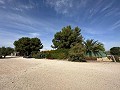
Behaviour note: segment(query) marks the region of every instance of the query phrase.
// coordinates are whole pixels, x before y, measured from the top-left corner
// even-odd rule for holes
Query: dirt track
[[[86,62],[82,63],[76,62],[60,61],[56,60],[46,60],[42,59],[40,60],[32,59],[14,58],[11,58],[7,59],[0,59],[0,90],[120,90],[120,63],[106,62]]]

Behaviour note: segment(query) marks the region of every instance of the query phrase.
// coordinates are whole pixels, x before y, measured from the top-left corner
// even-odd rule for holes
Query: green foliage
[[[119,59],[120,55],[120,47],[112,47],[110,50],[110,54],[114,55],[116,61],[119,62],[120,62],[120,57]]]
[[[46,54],[43,52],[38,52],[37,54],[33,54],[32,57],[37,59],[41,59],[46,58]]]
[[[118,55],[114,55],[114,57],[116,61],[116,62],[120,62],[120,59]]]
[[[43,58],[52,59],[67,59],[68,57],[68,49],[58,49],[58,50],[44,51],[37,53],[34,57],[39,59]]]
[[[53,51],[47,51],[45,55],[45,58],[50,59],[56,59],[54,56],[54,55]]]
[[[17,41],[14,42],[15,48],[16,51],[19,52],[20,55],[23,56],[26,54],[28,54],[28,52],[32,52],[28,50],[30,50],[30,38],[26,37],[23,37],[21,38]]]
[[[76,26],[73,30],[71,27],[72,26],[68,26],[63,28],[62,29],[59,33],[58,31],[54,36],[54,39],[52,40],[53,44],[51,47],[57,49],[55,50],[47,51],[43,51],[36,54],[37,53],[32,53],[32,56],[36,58],[40,58],[55,59],[68,59],[70,61],[85,61],[85,58],[87,54],[90,56],[86,58],[90,58],[89,57],[96,59],[96,55],[102,51],[105,51],[104,46],[103,44],[97,41],[92,40],[94,39],[83,41],[83,38],[81,34],[81,29],[77,27]],[[22,49],[21,48],[21,52],[25,52],[27,51],[26,48],[30,48],[28,49],[32,51],[36,51],[39,50],[34,48],[38,47],[38,44],[33,43],[36,42],[36,39],[31,39],[33,40],[32,42],[30,38],[25,38],[23,39],[27,39],[27,42],[25,43],[28,43],[31,45],[31,47],[27,46],[28,44],[23,45],[22,43],[22,48],[24,46],[26,47]],[[92,56],[94,53],[94,57]],[[29,43],[29,42],[30,40],[31,42]],[[19,42],[21,43],[23,42]],[[19,47],[18,49],[20,49]],[[19,43],[18,44],[19,46]],[[42,47],[42,44],[41,45]]]
[[[31,38],[30,46],[31,44],[30,49],[35,52],[38,51],[43,48],[43,46],[40,40],[41,39],[35,38]]]
[[[119,55],[120,57],[120,47],[113,47],[110,49],[110,53],[113,55]]]
[[[77,43],[81,43],[83,40],[82,41],[82,36],[80,32],[82,31],[77,27],[76,27],[73,29],[71,29],[71,26],[67,26],[67,27],[62,28],[62,31],[58,32],[54,35],[54,39],[52,40],[53,44],[52,48],[63,49],[69,49]]]
[[[10,55],[13,51],[14,53],[14,49],[10,47],[1,47],[0,50],[0,57],[1,59],[3,55],[4,57],[4,58],[8,55]]]
[[[2,58],[2,54],[1,49],[0,47],[0,58]]]
[[[96,59],[96,54],[97,56],[99,52],[105,51],[104,46],[103,44],[97,41],[92,40],[94,39],[83,41],[83,37],[82,37],[80,28],[76,27],[73,29],[72,30],[71,26],[68,26],[63,28],[62,29],[59,33],[58,31],[54,36],[54,39],[52,40],[53,44],[51,47],[56,49],[57,50],[46,51],[40,52],[36,54],[32,55],[36,58],[40,58],[55,59],[68,59],[70,61],[85,61],[86,56],[88,53],[89,57],[86,57],[90,59],[90,58],[94,59],[92,58]],[[93,56],[94,53],[94,58]],[[99,56],[100,55],[102,54],[99,54]]]
[[[56,50],[52,50],[51,53],[50,53],[52,58],[57,59],[67,59],[68,57],[68,49],[58,49]]]
[[[5,47],[2,47],[1,49],[1,53],[3,57],[4,55],[4,59],[7,54],[7,51]]]
[[[68,57],[68,49],[60,49],[56,50],[52,50],[47,52],[46,58],[51,59],[67,59]]]
[[[84,62],[85,61],[84,57],[85,51],[85,49],[83,45],[79,43],[78,43],[70,49],[69,54],[69,59],[67,60],[71,61],[75,61]]]
[[[85,41],[84,44],[86,51],[86,55],[90,57],[97,57],[100,51],[101,53],[101,51],[104,52],[105,51],[104,46],[103,44],[97,41],[95,41],[92,39],[89,40],[89,39]]]
[[[87,61],[83,58],[79,56],[73,56],[75,55],[71,56],[70,56],[68,60],[68,61],[81,62],[85,62]]]
[[[97,57],[95,57],[85,56],[85,60],[97,60]]]
[[[14,49],[10,47],[7,47],[6,49],[7,55],[9,55],[14,52]]]
[[[41,39],[35,38],[33,38],[23,37],[18,40],[14,42],[15,48],[16,51],[19,52],[20,55],[23,56],[29,56],[33,51],[36,52],[41,51],[39,50],[43,48],[43,46],[40,40]]]

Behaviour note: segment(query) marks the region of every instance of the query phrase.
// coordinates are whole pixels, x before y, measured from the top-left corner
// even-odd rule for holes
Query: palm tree
[[[85,41],[84,44],[86,52],[86,56],[91,57],[101,57],[104,51],[105,51],[104,46],[103,44],[97,41],[94,41],[93,39],[89,39]]]

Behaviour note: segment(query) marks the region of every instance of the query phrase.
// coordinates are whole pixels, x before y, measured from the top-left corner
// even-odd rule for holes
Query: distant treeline
[[[39,38],[35,38],[23,37],[19,39],[14,42],[15,50],[15,51],[20,53],[18,54],[21,56],[27,56],[39,58],[45,58],[50,57],[48,58],[66,59],[66,58],[70,60],[71,61],[77,61],[75,60],[81,61],[85,59],[85,57],[92,57],[90,58],[98,57],[102,57],[104,53],[105,55],[105,50],[104,45],[100,42],[96,41],[93,39],[89,39],[85,40],[81,33],[81,29],[79,27],[71,28],[71,26],[65,26],[67,27],[63,27],[61,31],[57,32],[56,33],[54,36],[53,41],[52,39],[53,45],[50,46],[55,50],[40,52],[40,49],[44,48],[43,47],[43,45],[40,39]],[[14,51],[14,49],[9,47],[5,48],[6,47],[2,47],[1,49],[0,47],[0,55],[5,57],[7,55]],[[114,55],[115,54],[120,55],[120,47],[115,47],[110,49],[110,53]]]

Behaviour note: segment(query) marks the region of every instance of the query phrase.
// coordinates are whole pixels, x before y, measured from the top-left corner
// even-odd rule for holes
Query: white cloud
[[[107,31],[103,31],[99,29],[96,30],[95,28],[91,28],[83,27],[82,30],[85,34],[86,33],[93,35],[98,35],[107,33]]]
[[[56,32],[55,30],[58,30],[55,25],[48,20],[36,19],[34,19],[28,16],[24,15],[24,16],[13,13],[7,12],[7,15],[5,12],[1,12],[3,13],[0,13],[0,46],[9,46],[14,47],[13,44],[14,41],[17,40],[22,37],[36,37],[40,38],[42,43],[43,43],[44,47],[43,49],[47,49],[47,50],[51,48],[50,45],[51,45],[52,37],[50,35]]]
[[[10,8],[16,11],[22,11],[20,12],[24,11],[20,8],[14,7],[15,8]]]
[[[20,5],[19,7],[22,9],[27,9],[25,10],[33,9],[35,7],[31,5]]]
[[[102,12],[110,8],[113,4],[113,2],[110,3],[103,8],[101,9],[101,13]]]
[[[47,5],[52,6],[50,7],[54,8],[54,9],[57,13],[66,14],[70,14],[68,15],[73,14],[72,12],[71,14],[71,9],[72,11],[73,12],[78,9],[82,7],[85,7],[87,2],[87,0],[46,0]]]
[[[35,8],[35,6],[31,5],[26,5],[22,4],[21,6],[21,4],[19,5],[15,7],[16,6],[13,6],[9,7],[13,10],[23,12],[25,10],[30,10]]]
[[[110,30],[115,30],[120,27],[120,20],[117,21],[112,25]]]
[[[107,14],[103,15],[107,17],[113,15],[114,15],[115,11],[113,10],[110,11],[105,13]]]
[[[6,9],[6,7],[4,6],[0,6],[0,8]]]
[[[29,10],[33,9],[39,5],[34,3],[30,1],[32,0],[27,0],[30,2],[26,3],[21,3],[21,1],[17,0],[0,0],[0,7],[5,9],[9,9],[17,11],[21,11],[21,12],[25,10]]]
[[[4,24],[6,28],[7,27],[12,27],[16,28],[21,27],[21,29],[25,30],[26,28],[29,29],[25,31],[32,30],[37,32],[41,30],[40,28],[44,28],[44,32],[48,32],[47,31],[50,30],[49,32],[55,32],[54,29],[55,27],[56,29],[55,25],[46,20],[38,19],[40,20],[34,19],[32,18],[25,15],[25,16],[20,15],[12,13],[8,13],[4,15],[4,13],[2,14],[1,12],[0,17],[0,23],[6,23]],[[1,25],[0,25],[0,26],[4,27]]]
[[[5,4],[5,1],[4,0],[0,0],[0,4]]]
[[[119,25],[120,24],[120,20],[119,20],[115,22],[114,25]]]
[[[29,33],[30,35],[30,37],[39,37],[41,35],[38,33]]]
[[[64,14],[68,13],[69,8],[72,8],[74,6],[72,4],[73,0],[47,0],[47,4],[54,8],[58,13],[60,13]]]
[[[113,25],[111,28],[111,30],[115,30],[120,27],[120,24],[116,24],[118,25]]]
[[[4,4],[3,5],[7,3],[13,2],[15,0],[0,0],[0,4]]]

